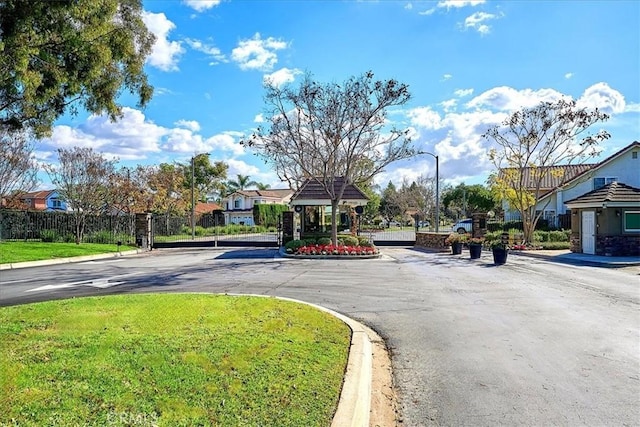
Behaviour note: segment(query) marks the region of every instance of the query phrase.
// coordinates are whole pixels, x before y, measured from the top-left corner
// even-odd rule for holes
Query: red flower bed
[[[316,245],[309,245],[300,247],[294,253],[294,255],[341,255],[346,256],[369,255],[374,255],[379,253],[378,248],[367,246],[363,246],[325,245],[314,244]]]

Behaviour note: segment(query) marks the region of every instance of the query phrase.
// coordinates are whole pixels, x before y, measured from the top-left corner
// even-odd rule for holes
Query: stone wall
[[[596,238],[596,255],[615,256],[636,256],[640,255],[640,236],[636,235],[612,235],[604,236],[598,235]]]
[[[417,232],[416,235],[416,241],[415,246],[417,247],[434,250],[443,251],[450,251],[450,245],[444,242],[448,236],[448,234],[437,233],[431,232]]]

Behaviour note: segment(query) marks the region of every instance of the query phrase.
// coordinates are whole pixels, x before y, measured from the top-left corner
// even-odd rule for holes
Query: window
[[[594,178],[594,190],[596,190],[605,186],[606,185],[617,181],[617,177],[597,177],[599,178]]]
[[[638,157],[638,153],[637,151],[633,151],[632,154],[632,159],[637,159]]]
[[[52,207],[55,208],[61,208],[61,201],[58,199],[52,199]]]
[[[234,202],[234,209],[240,209],[240,200],[238,199],[237,198]]]
[[[640,211],[624,211],[624,231],[629,232],[640,232]]]

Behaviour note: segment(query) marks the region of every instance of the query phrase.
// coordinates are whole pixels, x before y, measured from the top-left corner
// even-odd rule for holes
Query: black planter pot
[[[508,253],[508,249],[497,248],[493,248],[492,250],[494,262],[494,264],[498,265],[502,265],[506,263]]]
[[[451,244],[452,250],[452,254],[454,255],[458,255],[462,253],[463,243],[461,242],[455,242]]]
[[[474,244],[470,244],[469,247],[470,255],[470,259],[479,259],[481,256],[482,249],[482,245]]]

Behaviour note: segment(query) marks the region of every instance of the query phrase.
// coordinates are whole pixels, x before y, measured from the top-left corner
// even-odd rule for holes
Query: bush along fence
[[[24,211],[4,210],[0,209],[0,240],[12,240],[52,242],[75,242],[76,225],[74,217],[67,212],[43,211]],[[83,239],[83,243],[94,243],[113,244],[120,242],[125,245],[135,245],[135,215],[88,215],[86,219]]]

